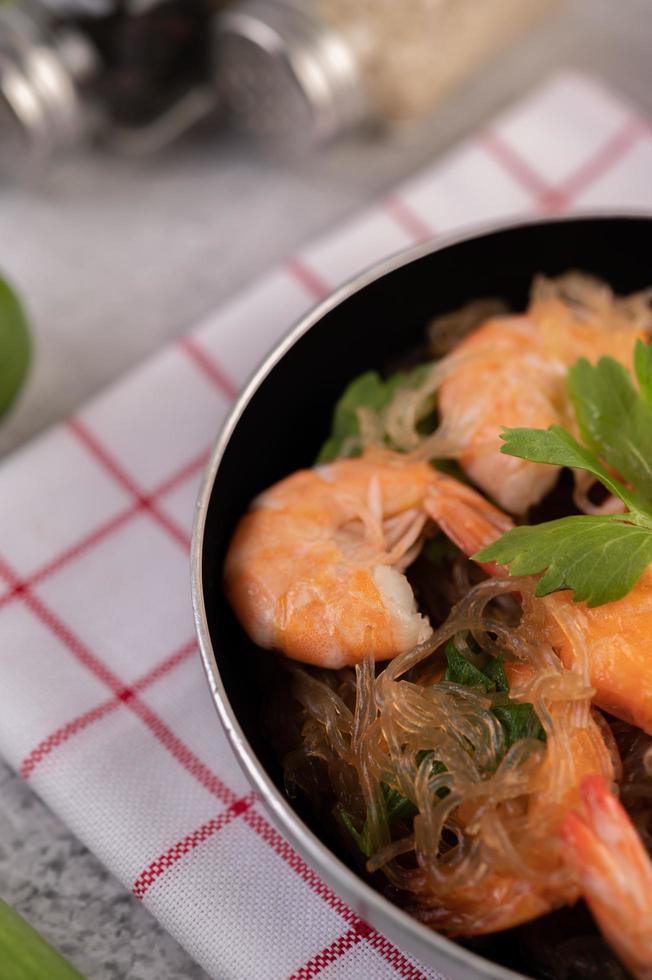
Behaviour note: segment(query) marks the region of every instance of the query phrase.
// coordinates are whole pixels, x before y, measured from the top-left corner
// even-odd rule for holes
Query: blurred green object
[[[0,900],[0,975],[3,980],[83,980],[82,976],[42,939],[38,933],[8,905]]]
[[[6,281],[0,277],[0,417],[6,412],[14,400],[23,383],[28,370],[31,354],[31,347],[28,324],[24,313],[16,295]]]

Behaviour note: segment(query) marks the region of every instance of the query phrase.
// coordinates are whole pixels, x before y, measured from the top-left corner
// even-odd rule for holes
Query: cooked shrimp
[[[582,782],[581,791],[585,811],[583,815],[573,812],[566,816],[562,831],[569,848],[569,859],[573,864],[584,896],[604,936],[637,980],[652,980],[652,863],[625,811],[599,776],[589,776]]]
[[[558,845],[557,837],[572,811],[580,802],[580,786],[593,774],[600,773],[599,779],[613,780],[614,770],[608,749],[594,720],[587,719],[582,727],[566,729],[567,745],[560,744],[560,735],[549,734],[543,761],[536,776],[519,799],[515,792],[511,807],[521,811],[521,832],[499,810],[492,811],[481,797],[475,807],[466,802],[458,809],[457,820],[471,841],[482,832],[489,841],[495,836],[495,850],[501,854],[493,868],[491,849],[485,849],[484,867],[474,880],[471,868],[468,875],[470,882],[450,887],[445,872],[438,871],[437,880],[427,879],[419,918],[434,927],[445,930],[449,935],[481,935],[514,927],[577,900],[581,892],[568,851]],[[562,712],[568,714],[569,705],[553,706],[551,716],[556,721]],[[491,787],[488,783],[485,798],[491,799]],[[564,776],[559,780],[560,763]],[[508,811],[509,802],[502,807]]]
[[[652,568],[648,568],[628,594],[621,599],[593,608],[588,608],[584,602],[575,603],[568,592],[555,593],[543,599],[549,615],[552,641],[559,651],[563,661],[569,666],[576,655],[575,637],[579,631],[587,647],[591,683],[595,690],[595,703],[608,712],[652,734],[652,673],[650,655],[650,639],[652,635]]]
[[[628,594],[618,600],[590,609],[585,602],[574,602],[569,591],[556,592],[540,600],[546,612],[546,628],[550,640],[567,668],[584,661],[589,680],[595,691],[594,701],[602,709],[652,734],[652,671],[650,667],[650,638],[652,634],[652,565],[644,573]],[[496,540],[499,535],[494,514],[491,521],[486,520],[481,507],[473,507],[469,490],[466,496],[466,527],[473,526],[472,535],[463,530],[459,521],[455,525],[452,512],[447,522],[440,522],[441,529],[469,556]],[[439,509],[447,507],[446,500],[439,499]],[[491,573],[501,572],[494,567],[486,566]],[[476,495],[478,502],[484,499]]]
[[[446,357],[436,363],[418,388],[399,391],[374,428],[367,418],[363,432],[367,442],[380,441],[385,434],[396,448],[410,452],[414,459],[457,458],[470,477],[509,513],[521,514],[544,497],[557,480],[559,469],[500,454],[502,427],[531,427],[544,429],[555,423],[574,428],[566,381],[567,369],[581,356],[593,362],[608,354],[630,369],[636,340],[646,338],[652,330],[652,318],[646,293],[623,299],[614,297],[608,287],[575,273],[553,281],[540,278],[535,283],[529,308],[524,315],[502,315],[491,317],[458,342]],[[418,421],[432,410],[432,399],[437,390],[440,421],[438,431],[425,438],[418,433]],[[587,485],[584,477],[579,477],[578,496],[587,504]]]
[[[581,356],[593,362],[608,354],[630,369],[636,341],[646,335],[639,324],[609,296],[604,296],[605,287],[593,286],[605,298],[601,304],[586,305],[587,281],[580,280],[584,305],[573,305],[547,283],[535,288],[533,300],[526,314],[489,320],[457,345],[450,356],[457,362],[440,387],[439,408],[443,425],[460,446],[459,461],[470,477],[508,512],[520,514],[544,497],[557,480],[559,469],[500,454],[502,427],[529,427],[544,429],[554,424],[570,426],[570,416],[566,381],[566,370]],[[577,279],[570,284],[577,290]]]
[[[243,626],[258,645],[281,651],[285,656],[323,667],[335,668],[359,662],[369,652],[378,660],[389,659],[425,640],[432,631],[427,619],[418,613],[412,589],[402,572],[417,554],[429,519],[436,520],[454,536],[466,513],[483,512],[483,522],[500,534],[510,526],[510,521],[473,491],[423,462],[407,462],[404,456],[370,450],[365,456],[294,473],[259,496],[238,526],[228,552],[225,568],[226,591]]]

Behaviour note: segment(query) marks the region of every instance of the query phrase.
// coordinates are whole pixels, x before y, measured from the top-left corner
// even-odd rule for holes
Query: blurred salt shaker
[[[279,146],[294,149],[328,139],[363,123],[415,119],[428,114],[453,86],[557,4],[558,0],[239,0],[217,18],[214,51],[217,85],[234,118],[243,128]]]
[[[98,114],[93,100],[86,97],[98,74],[99,59],[93,46],[83,34],[71,25],[60,26],[51,15],[49,8],[36,0],[25,0],[22,4],[0,4],[0,177],[30,175],[51,159],[82,143],[98,125]]]
[[[120,153],[149,155],[175,140],[214,110],[217,100],[208,69],[211,21],[224,0],[18,0],[8,3],[0,0],[0,178],[39,178],[53,161],[78,151],[93,139]]]

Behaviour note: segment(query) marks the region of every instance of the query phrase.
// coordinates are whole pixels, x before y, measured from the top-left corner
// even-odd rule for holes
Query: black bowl
[[[321,304],[292,330],[260,368],[244,392],[226,424],[214,450],[200,498],[193,546],[193,596],[204,665],[218,712],[246,772],[266,802],[282,831],[338,893],[391,939],[457,978],[522,976],[423,927],[378,894],[349,868],[344,857],[323,844],[323,832],[283,796],[279,767],[260,728],[260,697],[253,682],[257,653],[232,614],[222,591],[222,566],[234,526],[255,495],[295,469],[311,465],[329,429],[334,403],[350,380],[365,369],[382,369],[422,342],[426,323],[435,315],[455,309],[475,298],[498,295],[516,310],[524,308],[534,274],[553,276],[576,268],[606,280],[619,293],[629,293],[651,284],[652,218],[640,216],[573,218],[519,225],[441,244],[435,243],[403,254],[362,275]],[[499,942],[490,955],[510,962]]]

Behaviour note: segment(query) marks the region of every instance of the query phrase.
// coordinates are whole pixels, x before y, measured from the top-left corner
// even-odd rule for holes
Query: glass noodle
[[[368,872],[381,872],[390,884],[404,893],[404,903],[421,919],[450,933],[485,933],[498,928],[510,902],[515,907],[528,889],[551,888],[571,902],[576,896],[572,879],[559,851],[558,827],[570,793],[579,780],[571,747],[577,738],[589,740],[607,775],[613,774],[613,761],[605,746],[603,731],[593,717],[581,637],[574,636],[584,668],[566,671],[554,652],[540,601],[533,598],[531,581],[510,579],[481,582],[469,591],[428,641],[393,660],[378,673],[371,661],[330,676],[292,664],[292,693],[303,708],[303,744],[286,758],[286,779],[290,787],[308,787],[311,765],[316,758],[327,768],[336,817],[349,813],[366,832],[369,845]],[[510,680],[510,700],[534,705],[547,739],[522,738],[507,748],[503,729],[491,709],[502,696],[444,680],[440,650],[450,638],[471,658],[478,649],[491,656],[502,653]],[[392,789],[414,805],[416,818],[388,824],[386,790]],[[520,622],[514,623],[514,589],[519,590],[522,606]]]

